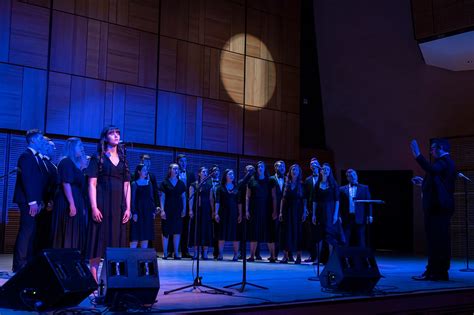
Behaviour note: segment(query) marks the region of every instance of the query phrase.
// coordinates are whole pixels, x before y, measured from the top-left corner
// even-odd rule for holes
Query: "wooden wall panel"
[[[159,88],[165,90],[172,91],[176,91],[176,85],[177,55],[177,40],[161,36],[160,39],[159,67]]]
[[[299,116],[295,114],[265,109],[260,109],[248,106],[245,113],[245,141],[244,154],[296,160],[299,155]]]
[[[109,25],[108,41],[107,48],[107,80],[128,84],[138,85],[152,88],[156,88],[157,40],[156,36],[145,34],[139,31],[115,25]]]
[[[124,138],[127,141],[151,144],[154,144],[155,140],[154,135],[155,115],[156,93],[154,90],[131,86],[126,86],[125,111]]]
[[[0,81],[0,127],[3,128],[20,129],[20,125],[22,101],[23,68],[22,67],[5,64],[0,64],[0,77],[2,78]]]
[[[50,8],[51,4],[51,0],[15,0],[21,2],[43,7]]]
[[[97,80],[73,76],[71,83],[71,98],[70,109],[69,130],[69,134],[84,137],[97,138],[102,130],[104,123],[105,84],[105,82]]]
[[[49,81],[48,98],[47,113],[46,132],[48,133],[63,134],[69,134],[69,121],[70,113],[71,91],[71,75],[52,72],[50,74]]]
[[[9,58],[10,32],[11,20],[11,1],[0,1],[0,61],[7,62]]]
[[[117,24],[131,28],[158,34],[158,28],[159,6],[159,0],[70,0],[54,1],[54,9],[81,16],[87,17],[106,22]]]
[[[220,81],[219,79],[220,84],[219,99],[227,101],[230,101],[242,104],[244,100],[244,56],[242,55],[224,51],[220,51],[220,62],[219,66],[220,70]]]
[[[38,128],[43,129],[44,125],[45,102],[46,96],[46,72],[42,70],[26,68],[5,64],[0,64],[0,76],[3,80],[0,80],[0,127],[23,130],[34,128]]]
[[[185,112],[185,142],[185,148],[202,148],[202,132],[203,102],[202,98],[188,96],[186,97]]]
[[[52,31],[51,54],[50,66],[52,71],[64,72],[69,74],[82,75],[86,75],[86,65],[88,29],[88,22],[86,18],[61,12],[53,12]],[[91,46],[94,47],[92,40]]]
[[[245,32],[245,11],[243,5],[227,0],[215,1],[217,0],[162,0],[161,28],[161,35],[201,44],[219,49],[222,49],[243,54],[244,52],[244,36],[237,36]]]
[[[25,130],[36,128],[43,130],[45,123],[46,101],[47,75],[46,71],[42,70],[27,68],[25,67],[23,71],[22,98],[21,118],[20,129]]]
[[[300,39],[299,28],[299,19],[286,16],[273,15],[265,12],[248,8],[247,13],[247,55],[268,60],[287,64],[299,67],[299,43]]]
[[[12,6],[11,27],[9,49],[9,61],[12,63],[41,68],[46,69],[48,60],[49,24],[50,13],[48,9],[36,6],[13,1]]]
[[[281,86],[277,88],[281,91],[281,109],[288,112],[299,113],[300,104],[300,70],[291,66],[283,65],[279,65],[280,71],[277,71],[277,75],[281,72]],[[277,77],[277,83],[279,80]]]
[[[159,91],[158,100],[157,126],[156,129],[156,144],[161,145],[186,148],[191,149],[201,149],[203,144],[202,137],[203,129],[202,125],[203,115],[203,99],[196,97],[162,91]]]
[[[116,126],[122,130],[124,130],[125,122],[125,113],[126,91],[126,86],[122,84],[107,82],[106,89],[106,96],[104,114],[104,125],[108,125],[111,124]]]
[[[276,63],[257,58],[250,57],[246,57],[246,83],[245,104],[261,108],[268,108],[288,112],[299,113],[299,69],[294,67]]]
[[[186,104],[186,97],[181,94],[177,94],[163,91],[159,91],[158,96],[158,106],[156,132],[156,144],[159,145],[175,147],[184,147],[185,141],[185,130]]]
[[[244,89],[244,56],[239,54],[228,52],[206,47],[196,44],[168,38],[161,36],[160,55],[159,89],[166,90],[197,96],[201,96],[239,103],[243,103]]]
[[[101,22],[94,20],[90,19],[88,20],[87,37],[86,66],[86,71],[85,75],[89,77],[101,79],[106,79],[107,67],[108,27],[108,23]]]

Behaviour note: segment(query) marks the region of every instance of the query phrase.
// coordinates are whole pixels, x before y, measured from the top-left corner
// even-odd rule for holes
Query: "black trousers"
[[[366,247],[366,224],[357,224],[355,219],[355,215],[350,214],[347,222],[343,222],[343,228],[347,246],[353,246]],[[351,237],[356,239],[353,241],[351,241]]]
[[[451,214],[439,213],[432,213],[425,211],[424,219],[428,256],[428,263],[426,270],[429,274],[436,275],[443,275],[450,269],[451,249],[451,241],[450,232]]]
[[[37,218],[33,217],[29,214],[29,204],[18,204],[20,211],[20,225],[15,244],[13,259],[13,263],[12,268],[13,272],[17,272],[33,259],[34,255],[34,248],[36,233],[37,226],[36,222]]]

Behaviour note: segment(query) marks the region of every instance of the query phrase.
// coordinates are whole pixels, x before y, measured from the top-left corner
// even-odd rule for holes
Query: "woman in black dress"
[[[190,224],[190,232],[189,236],[190,240],[189,245],[194,247],[194,255],[193,259],[196,259],[199,254],[198,246],[201,246],[203,260],[208,260],[208,246],[212,246],[212,207],[213,203],[212,188],[212,184],[210,181],[202,182],[208,175],[208,169],[205,167],[201,167],[198,172],[198,177],[196,182],[192,183],[189,189],[189,215],[191,219]],[[201,184],[199,191],[199,199],[195,199],[198,187]],[[197,224],[197,232],[196,229],[196,216],[198,217]],[[197,202],[198,211],[196,211],[196,204]]]
[[[87,255],[90,259],[90,270],[97,281],[97,271],[101,257],[104,257],[106,247],[126,247],[126,224],[131,216],[130,203],[131,196],[130,179],[130,174],[125,154],[125,148],[119,144],[120,140],[120,130],[114,126],[110,126],[103,129],[101,133],[98,148],[98,156],[91,158],[87,172],[89,179],[89,197],[91,205],[91,212],[92,220],[89,226],[89,239],[87,243]]]
[[[331,255],[335,246],[344,244],[344,237],[342,230],[341,221],[339,215],[339,188],[332,174],[330,166],[328,163],[324,163],[320,171],[321,175],[313,190],[313,212],[312,221],[315,225],[319,222],[323,230],[323,239],[329,244],[329,255]]]
[[[141,248],[147,248],[149,240],[154,240],[154,220],[156,213],[155,203],[154,199],[153,186],[148,176],[148,168],[143,164],[138,164],[135,170],[134,180],[131,184],[131,189],[132,193],[131,198],[131,208],[132,216],[130,228],[130,248],[137,248],[139,241]]]
[[[174,259],[178,260],[182,258],[178,256],[178,252],[180,241],[180,236],[182,232],[182,219],[186,213],[186,187],[183,181],[178,179],[179,166],[174,163],[169,165],[167,178],[161,183],[159,190],[162,192],[160,196],[160,203],[162,208],[161,212],[163,244],[164,252],[168,247],[168,241],[170,236],[173,236],[174,254]],[[162,259],[168,259],[165,252]]]
[[[216,200],[215,219],[218,224],[219,222],[219,232],[218,239],[219,253],[218,260],[223,260],[223,252],[225,241],[233,241],[233,262],[238,260],[239,243],[237,235],[237,224],[241,222],[242,218],[242,206],[238,188],[235,184],[235,180],[234,171],[230,169],[226,169],[223,174],[221,184],[217,190],[216,195]]]
[[[304,198],[304,194],[302,182],[302,174],[300,166],[295,164],[290,167],[284,189],[280,209],[279,219],[282,223],[281,228],[281,245],[284,251],[284,257],[281,261],[281,263],[288,263],[288,253],[296,251],[297,257],[295,264],[301,264],[302,240],[302,227],[307,215],[306,202]]]
[[[270,229],[276,225],[268,223],[271,221],[277,219],[277,214],[273,212],[273,203],[276,198],[272,193],[271,185],[265,170],[265,166],[264,162],[260,161],[257,164],[257,172],[247,186],[246,199],[246,217],[249,221],[248,228],[248,238],[250,241],[250,256],[248,261],[252,262],[255,261],[255,253],[259,242],[267,242],[271,257],[270,258],[270,262],[276,262],[274,240],[268,237],[276,234],[272,231],[267,231],[268,227]]]
[[[75,248],[80,250],[84,255],[87,238],[87,228],[88,208],[86,195],[87,193],[87,187],[84,174],[82,170],[85,165],[86,158],[83,145],[79,138],[68,138],[64,147],[63,156],[58,166],[58,172],[61,185],[55,194],[52,222],[52,230],[53,248]]]

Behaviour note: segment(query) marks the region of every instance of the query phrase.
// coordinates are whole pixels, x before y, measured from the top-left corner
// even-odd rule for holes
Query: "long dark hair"
[[[107,146],[108,142],[107,137],[109,133],[116,131],[120,134],[120,129],[113,125],[109,125],[104,128],[101,133],[100,136],[97,149],[99,158],[99,171],[101,173],[104,160],[104,156],[107,151]],[[124,164],[124,168],[125,174],[129,172],[129,167],[128,162],[126,158],[126,151],[124,146],[119,144],[117,147],[117,151],[119,158]]]
[[[333,175],[333,172],[331,167],[329,163],[325,162],[327,163],[323,163],[322,167],[326,166],[329,167],[330,171],[330,173],[327,180],[330,188],[338,189],[339,186],[338,185]],[[319,185],[322,180],[322,176],[323,177],[320,173],[316,186],[317,187],[319,188]]]
[[[291,190],[291,186],[293,179],[291,174],[293,169],[296,168],[299,170],[298,177],[297,175],[296,182],[297,196],[300,197],[304,196],[303,195],[302,180],[302,171],[301,167],[297,164],[293,164],[289,169],[288,174],[287,172],[285,187],[285,192],[287,192]]]
[[[135,169],[134,175],[132,180],[137,181],[140,177],[139,171],[140,173],[145,166],[144,164],[138,164]]]
[[[235,173],[233,169],[226,169],[223,173],[221,180],[221,186],[224,187],[225,187],[225,186],[227,182],[226,178],[227,176],[231,171],[234,172],[234,179],[232,183],[234,184],[234,188],[235,186]]]

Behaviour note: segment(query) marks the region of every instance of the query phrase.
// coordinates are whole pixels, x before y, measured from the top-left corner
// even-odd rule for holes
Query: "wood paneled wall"
[[[465,29],[472,29],[474,26],[474,2],[467,0],[411,0],[413,22],[415,34],[415,38],[419,40],[429,39],[430,38]]]
[[[231,0],[64,0],[52,2],[48,0],[1,0],[0,6],[0,128],[23,130],[35,127],[43,129],[52,134],[96,138],[105,124],[115,124],[122,128],[125,140],[144,144],[274,158],[297,159],[299,148],[299,1],[285,0],[267,0],[251,1]]]

